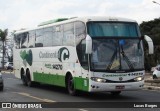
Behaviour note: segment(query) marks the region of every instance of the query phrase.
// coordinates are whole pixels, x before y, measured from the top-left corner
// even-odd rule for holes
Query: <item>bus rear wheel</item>
[[[33,86],[33,82],[31,81],[30,72],[28,69],[26,72],[26,78],[27,86],[32,87]]]
[[[27,86],[27,80],[26,76],[24,72],[24,70],[22,70],[21,73],[21,78],[23,85]]]
[[[76,91],[74,85],[74,80],[71,74],[69,74],[67,78],[67,89],[70,95],[74,96],[75,94],[76,96]]]

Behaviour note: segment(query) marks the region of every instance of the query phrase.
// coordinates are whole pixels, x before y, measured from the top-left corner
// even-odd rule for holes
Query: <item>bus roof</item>
[[[122,22],[133,22],[138,23],[134,20],[125,18],[116,17],[112,17],[100,16],[88,16],[86,17],[75,17],[68,19],[64,19],[66,20],[50,23],[52,24],[41,25],[37,27],[31,29],[27,29],[18,31],[17,30],[15,34],[17,34],[25,32],[34,30],[39,29],[45,28],[50,26],[59,25],[71,22],[77,21],[81,21],[85,23],[91,21],[114,21],[119,22],[117,21]]]

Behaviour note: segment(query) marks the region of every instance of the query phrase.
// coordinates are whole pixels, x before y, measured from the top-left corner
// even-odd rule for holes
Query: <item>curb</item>
[[[160,90],[160,80],[158,79],[155,80],[151,79],[147,79],[146,81],[145,79],[144,88],[144,89],[149,90]]]
[[[12,74],[14,72],[12,71],[1,71],[1,73],[6,74]]]
[[[160,90],[160,87],[152,86],[148,86],[144,85],[144,89],[151,90]]]
[[[145,82],[150,83],[160,83],[160,79],[149,79],[145,80]]]

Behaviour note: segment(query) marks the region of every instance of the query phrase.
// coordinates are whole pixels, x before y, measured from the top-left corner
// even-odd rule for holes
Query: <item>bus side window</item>
[[[78,58],[82,67],[87,70],[88,70],[89,66],[88,68],[88,57],[86,53],[85,54],[86,45],[85,41],[86,42],[84,38],[76,47],[77,51]]]
[[[88,57],[85,53],[86,45],[85,41],[86,31],[85,24],[83,22],[77,21],[79,22],[75,22],[75,37],[77,52],[78,58],[82,67],[87,70],[88,70],[89,66],[88,68]]]
[[[27,48],[28,42],[28,32],[27,32],[20,34],[21,38],[20,36],[21,40],[21,48]]]
[[[35,47],[43,47],[43,46],[44,38],[43,40],[44,34],[42,33],[44,33],[43,29],[40,29],[36,30],[36,36]]]
[[[35,31],[30,31],[29,34],[29,38],[28,47],[31,48],[35,47]]]
[[[52,41],[53,37],[52,34],[53,36],[53,32],[51,31],[53,31],[52,27],[48,27],[50,28],[45,28],[44,31],[44,45],[43,43],[44,47],[51,46],[52,46],[52,43],[53,39]]]
[[[58,38],[56,36],[56,27],[54,25],[53,27],[52,39],[53,41],[52,42],[52,46],[57,46],[58,45],[57,42]]]
[[[86,34],[85,24],[82,22],[75,22],[75,35],[76,39],[75,37],[76,43],[77,46],[81,41],[82,40],[85,38]]]
[[[17,49],[21,48],[20,47],[20,38],[19,34],[15,35],[14,35],[15,47]]]
[[[74,39],[75,41],[74,36],[74,24],[72,23],[67,23],[69,24],[64,24],[64,32],[63,41],[63,45],[70,46],[74,46]]]
[[[54,26],[53,29],[53,46],[61,46],[62,44],[63,33],[63,29],[62,25],[57,25],[59,26]]]

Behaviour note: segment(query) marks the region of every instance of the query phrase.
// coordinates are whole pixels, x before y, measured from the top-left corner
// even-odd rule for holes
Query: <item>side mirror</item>
[[[146,35],[144,35],[144,38],[147,42],[149,50],[149,54],[153,54],[154,52],[154,48],[152,39],[148,36]]]
[[[86,54],[91,54],[92,52],[92,38],[88,35],[87,34],[86,41]]]

